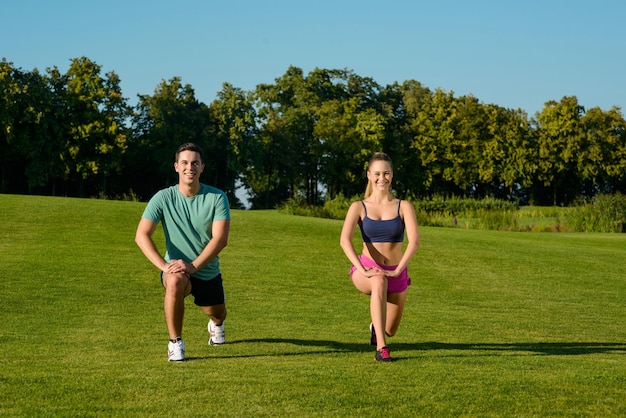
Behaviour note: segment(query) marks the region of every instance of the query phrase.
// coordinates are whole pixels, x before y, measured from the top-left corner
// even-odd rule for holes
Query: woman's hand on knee
[[[383,277],[385,274],[385,272],[378,268],[374,267],[372,268],[366,268],[365,271],[364,275],[369,278],[376,276],[382,275]]]

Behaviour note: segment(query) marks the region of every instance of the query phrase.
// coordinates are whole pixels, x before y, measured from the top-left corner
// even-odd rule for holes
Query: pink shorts
[[[388,293],[398,293],[406,291],[408,287],[411,283],[411,280],[408,275],[408,268],[406,268],[396,277],[387,277],[388,281]],[[360,255],[359,259],[364,267],[369,267],[371,268],[376,267],[382,270],[387,270],[394,271],[396,266],[383,266],[379,265],[374,261],[364,255]],[[351,275],[356,271],[356,267],[352,266],[349,273]]]

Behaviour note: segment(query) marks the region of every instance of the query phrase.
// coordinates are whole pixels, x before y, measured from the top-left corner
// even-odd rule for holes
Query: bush
[[[325,209],[323,207],[314,205],[308,205],[304,200],[291,198],[285,202],[281,205],[276,208],[281,213],[292,215],[312,217],[328,218],[329,216]]]
[[[518,231],[518,214],[510,210],[501,210],[503,209],[491,210],[481,209],[475,213],[475,216],[478,220],[478,229],[497,230]]]
[[[328,214],[331,219],[344,219],[350,206],[353,201],[359,200],[362,198],[358,196],[350,200],[343,196],[343,194],[339,194],[339,195],[332,199],[325,202],[324,207],[325,210]]]
[[[590,202],[584,202],[578,205],[569,212],[567,218],[568,223],[575,231],[584,232],[626,232],[626,196],[619,193],[612,195],[608,195],[602,194],[597,196]]]
[[[334,198],[326,201],[323,206],[309,205],[302,200],[296,199],[290,199],[277,208],[280,213],[303,216],[308,216],[332,219],[341,220],[345,219],[348,210],[352,202],[362,199],[362,196],[356,196],[351,199],[346,198],[341,193]]]
[[[430,199],[411,199],[416,211],[418,224],[426,226],[475,228],[497,230],[517,230],[518,226],[516,213],[519,209],[518,204],[511,202],[489,198],[479,200],[467,198],[453,197],[447,199],[440,196],[436,196]]]
[[[467,198],[454,197],[446,199],[440,196],[436,196],[430,199],[410,199],[414,204],[416,211],[424,211],[427,213],[449,213],[457,215],[472,215],[482,211],[505,210],[515,210],[519,209],[519,205],[515,203],[491,198],[487,198],[479,200],[475,199]]]
[[[514,213],[519,207],[514,203],[488,198],[481,200],[454,197],[447,199],[438,196],[430,199],[416,199],[410,196],[408,200],[414,205],[418,224],[426,226],[475,228],[499,230],[517,230],[517,218]],[[361,200],[364,196],[355,196],[350,199],[340,194],[332,199],[326,201],[323,206],[309,205],[302,199],[290,199],[277,208],[281,213],[302,216],[308,216],[344,220],[351,203]]]
[[[584,202],[573,208],[539,208],[535,207],[521,209],[516,203],[490,198],[479,200],[467,198],[452,197],[447,199],[439,196],[428,199],[417,199],[411,196],[407,199],[413,204],[419,226],[460,227],[468,229],[481,229],[515,231],[554,232],[569,231],[592,232],[626,232],[626,197],[618,193],[614,195],[599,195],[590,202]],[[354,201],[361,200],[364,196],[355,196],[349,199],[340,194],[334,198],[326,201],[323,206],[308,205],[303,200],[290,199],[278,208],[281,213],[343,220],[350,206]],[[566,218],[565,225],[560,222]],[[553,219],[546,223],[547,218]]]

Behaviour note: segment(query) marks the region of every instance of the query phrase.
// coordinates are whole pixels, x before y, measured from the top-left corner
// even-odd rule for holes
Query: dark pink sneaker
[[[379,362],[392,362],[392,360],[390,356],[390,352],[389,348],[385,346],[379,350],[378,349],[375,356],[375,360]]]

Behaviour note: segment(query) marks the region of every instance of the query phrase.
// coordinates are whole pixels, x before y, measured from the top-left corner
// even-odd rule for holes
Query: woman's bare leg
[[[387,305],[386,310],[387,314],[386,329],[386,334],[389,336],[394,336],[396,333],[400,324],[403,314],[406,298],[406,291],[398,293],[392,293],[388,294],[387,299]]]
[[[363,293],[370,295],[370,311],[373,325],[377,338],[377,350],[386,346],[385,332],[387,315],[387,279],[383,273],[378,274],[368,277],[356,270],[352,275],[352,280],[356,288]]]

